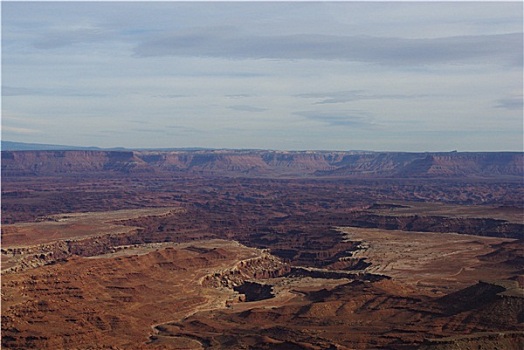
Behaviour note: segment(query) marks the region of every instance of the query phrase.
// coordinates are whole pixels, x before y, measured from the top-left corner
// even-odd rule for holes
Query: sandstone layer
[[[127,173],[158,172],[187,172],[234,176],[291,176],[304,175],[322,177],[372,177],[400,178],[479,177],[518,177],[524,173],[524,154],[517,152],[474,152],[426,153],[375,152],[283,151],[243,150],[161,151],[89,151],[74,150],[70,151],[2,151],[2,172],[7,175],[41,175],[61,173],[99,172],[108,171]]]

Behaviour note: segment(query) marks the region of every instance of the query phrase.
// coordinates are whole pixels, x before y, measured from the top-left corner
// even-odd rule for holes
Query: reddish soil
[[[202,288],[200,280],[206,276],[222,269],[232,268],[238,261],[262,257],[262,252],[227,241],[201,241],[196,243],[158,245],[150,248],[128,249],[125,255],[103,256],[95,258],[72,258],[63,262],[17,273],[4,275],[2,279],[2,289],[3,345],[7,348],[37,348],[41,349],[80,348],[157,348],[145,345],[155,324],[181,319],[201,309],[225,307],[226,300],[234,298],[234,291],[215,288]]]
[[[293,154],[275,153],[238,154],[197,152],[191,155],[153,152],[96,153],[30,153],[2,152],[2,347],[6,349],[338,349],[453,349],[457,348],[520,349],[524,346],[524,203],[524,185],[518,176],[521,154],[510,154],[498,162],[490,155],[396,155]],[[370,176],[358,178],[356,170],[395,175],[387,179]],[[443,174],[450,167],[469,174]],[[418,179],[401,177],[410,168]],[[439,178],[423,179],[434,173]]]

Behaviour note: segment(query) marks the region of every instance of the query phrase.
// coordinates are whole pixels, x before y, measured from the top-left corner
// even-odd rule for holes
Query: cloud
[[[73,27],[71,28],[66,28],[51,30],[45,33],[33,41],[33,46],[38,49],[54,49],[71,46],[76,44],[85,43],[90,43],[108,40],[114,34],[102,28],[90,27]]]
[[[348,102],[362,99],[363,94],[365,90],[350,90],[352,91],[328,92],[309,93],[303,94],[299,94],[295,95],[295,97],[311,99],[322,99],[321,101],[314,103],[316,104],[339,103]]]
[[[262,108],[253,106],[245,105],[232,105],[234,106],[229,106],[228,108],[239,111],[252,112],[262,112],[267,110],[267,108]]]
[[[227,98],[236,99],[238,99],[250,97],[253,95],[247,94],[229,94],[231,95],[226,95]]]
[[[6,126],[2,125],[2,133],[7,132],[7,133],[22,134],[26,135],[40,133],[40,131],[38,130],[27,128],[20,127],[16,127]]]
[[[189,97],[189,95],[177,94],[164,94],[162,95],[156,95],[153,97],[164,98],[173,99],[184,98]]]
[[[389,65],[419,65],[453,63],[480,63],[522,65],[522,33],[445,37],[441,38],[419,39],[360,36],[313,35],[301,34],[296,35],[250,36],[224,31],[215,32],[211,29],[185,33],[178,33],[150,40],[142,43],[135,48],[135,54],[140,57],[163,56],[181,56],[218,57],[234,59],[301,59],[350,61],[375,63]]]
[[[417,94],[413,95],[399,94],[371,94],[367,93],[363,90],[354,90],[350,91],[328,92],[311,93],[294,95],[295,97],[316,99],[322,99],[314,103],[315,105],[328,104],[343,103],[355,101],[363,100],[400,99],[407,99],[424,97],[427,95]]]
[[[129,128],[131,129],[126,129],[133,132],[146,133],[152,133],[156,134],[160,133],[162,134],[166,133],[166,128]]]
[[[513,97],[504,99],[500,99],[497,101],[497,105],[495,105],[495,108],[499,108],[511,110],[518,110],[522,111],[524,107],[523,99],[522,95],[517,97]]]
[[[27,88],[23,87],[3,86],[2,89],[2,96],[49,96],[90,97],[102,97],[107,96],[106,94],[91,92],[84,92],[80,89],[72,87],[54,88]]]
[[[314,121],[321,122],[330,126],[342,126],[362,128],[369,128],[375,126],[373,122],[371,117],[364,113],[360,111],[341,111],[337,112],[315,111],[304,111],[295,113],[293,114],[298,115]]]
[[[37,94],[40,92],[36,89],[19,87],[6,86],[2,86],[2,96],[16,96],[33,95]]]

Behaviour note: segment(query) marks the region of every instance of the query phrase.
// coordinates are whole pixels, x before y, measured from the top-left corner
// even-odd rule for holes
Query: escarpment
[[[280,259],[264,251],[260,257],[244,260],[237,263],[234,267],[226,269],[222,271],[216,271],[211,274],[206,275],[201,282],[203,286],[210,287],[225,287],[232,288],[240,286],[249,280],[266,279],[280,277],[285,275],[291,271],[291,267]]]
[[[466,177],[470,178],[517,177],[524,175],[524,161],[523,154],[518,152],[424,153],[384,152],[302,151],[228,150],[172,151],[93,151],[70,150],[72,151],[2,151],[2,174],[13,176],[26,176],[60,174],[73,174],[82,172],[135,173],[180,172],[229,176],[291,176],[367,178],[443,178]]]
[[[378,215],[369,213],[355,213],[347,216],[343,221],[345,225],[366,228],[379,228],[389,230],[397,230],[427,232],[456,233],[483,236],[499,237],[520,239],[524,238],[524,224],[489,218],[457,218],[437,216],[425,216],[421,215],[401,216]]]

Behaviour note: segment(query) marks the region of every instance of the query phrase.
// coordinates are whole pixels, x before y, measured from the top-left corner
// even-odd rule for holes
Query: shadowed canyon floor
[[[72,167],[84,164],[101,167],[68,173],[65,162],[71,154],[58,154],[59,166],[47,163],[45,174],[34,174],[29,159],[49,158],[49,154],[14,153],[10,159],[9,171],[2,174],[2,349],[459,349],[520,349],[524,347],[524,184],[517,177],[406,179],[287,177],[254,177],[181,171],[129,173],[104,168],[102,161],[120,162],[132,156],[148,164],[180,162],[186,158],[150,154],[96,155],[83,154]],[[281,162],[293,160],[280,155],[269,163]],[[440,166],[451,160],[437,156]],[[15,161],[22,156],[25,163],[18,165]],[[196,155],[202,163],[210,159]]]

